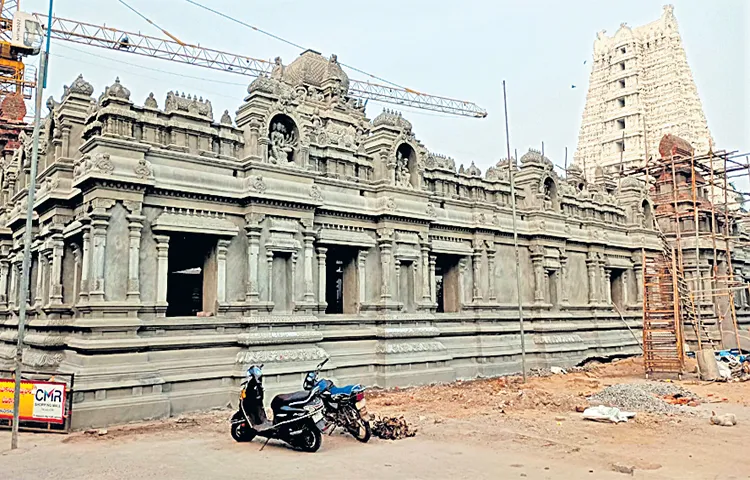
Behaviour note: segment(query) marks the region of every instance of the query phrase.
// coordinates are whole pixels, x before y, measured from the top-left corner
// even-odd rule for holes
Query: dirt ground
[[[379,415],[402,415],[419,430],[415,438],[392,441],[373,439],[366,446],[341,433],[325,437],[322,449],[313,455],[297,452],[274,440],[261,452],[261,441],[238,445],[229,436],[227,419],[232,412],[220,410],[161,421],[110,428],[105,435],[80,432],[62,436],[22,433],[19,450],[9,452],[10,433],[0,431],[0,478],[111,479],[230,479],[266,476],[275,479],[345,477],[367,479],[453,479],[457,478],[600,479],[620,478],[665,479],[750,479],[750,457],[746,451],[750,438],[750,383],[706,383],[689,376],[678,383],[705,400],[685,414],[663,415],[637,414],[633,421],[616,425],[585,421],[575,409],[587,405],[586,397],[611,384],[644,382],[640,360],[630,359],[560,375],[530,378],[526,384],[514,377],[369,393],[369,411]],[[735,427],[716,427],[708,421],[711,411],[736,414],[738,423]]]

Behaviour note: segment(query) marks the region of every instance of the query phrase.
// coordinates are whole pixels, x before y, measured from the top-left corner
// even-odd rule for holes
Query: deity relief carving
[[[146,178],[151,177],[153,172],[152,168],[151,163],[144,159],[140,159],[137,165],[133,168],[136,175],[142,178]]]
[[[296,129],[291,119],[284,115],[277,115],[272,121],[270,125],[269,141],[269,162],[273,164],[286,164],[294,161],[294,153],[298,143],[298,137]]]
[[[322,201],[322,193],[320,189],[317,185],[312,185],[310,189],[310,193],[309,194],[311,199],[315,201]]]
[[[411,177],[408,164],[409,160],[403,153],[400,149],[396,154],[396,185],[402,187],[408,188],[412,188],[411,181]]]

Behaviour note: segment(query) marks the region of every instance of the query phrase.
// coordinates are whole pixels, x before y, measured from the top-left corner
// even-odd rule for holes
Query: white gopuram
[[[620,164],[624,168],[641,165],[646,157],[658,158],[658,144],[663,135],[670,133],[689,141],[695,149],[697,155],[706,153],[712,140],[698,93],[685,54],[672,5],[666,5],[659,20],[633,29],[623,23],[613,36],[607,36],[604,30],[598,33],[594,45],[593,63],[574,162],[586,171],[586,178],[592,181],[596,167],[601,166],[604,172],[619,171]]]

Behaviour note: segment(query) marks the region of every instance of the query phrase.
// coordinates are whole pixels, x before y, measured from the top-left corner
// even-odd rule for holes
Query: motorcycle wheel
[[[357,421],[353,424],[347,425],[346,429],[354,438],[363,443],[367,443],[371,436],[371,428],[369,422],[363,419],[357,413]]]
[[[231,424],[231,430],[230,430],[232,438],[237,442],[248,442],[252,440],[256,435],[255,431],[247,425],[247,422],[238,422]],[[238,420],[243,416],[239,411],[232,417],[232,421]]]
[[[322,436],[320,431],[315,427],[306,427],[304,432],[300,434],[298,438],[295,441],[294,446],[306,452],[313,453],[320,449],[322,442]]]

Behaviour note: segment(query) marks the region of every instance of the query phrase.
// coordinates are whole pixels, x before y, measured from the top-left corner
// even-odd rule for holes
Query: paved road
[[[229,436],[214,432],[188,430],[180,432],[148,433],[110,439],[106,437],[94,438],[78,434],[67,439],[58,436],[22,434],[21,449],[11,452],[7,450],[10,438],[7,432],[0,432],[0,469],[3,479],[102,479],[153,479],[210,480],[247,478],[290,479],[314,478],[379,479],[504,479],[508,478],[547,479],[623,479],[624,475],[604,470],[590,472],[585,466],[571,465],[562,460],[548,461],[531,451],[518,453],[447,439],[432,439],[425,436],[392,442],[375,439],[365,446],[346,436],[327,437],[321,450],[314,454],[300,453],[273,441],[262,451],[258,451],[262,443],[236,444]]]

